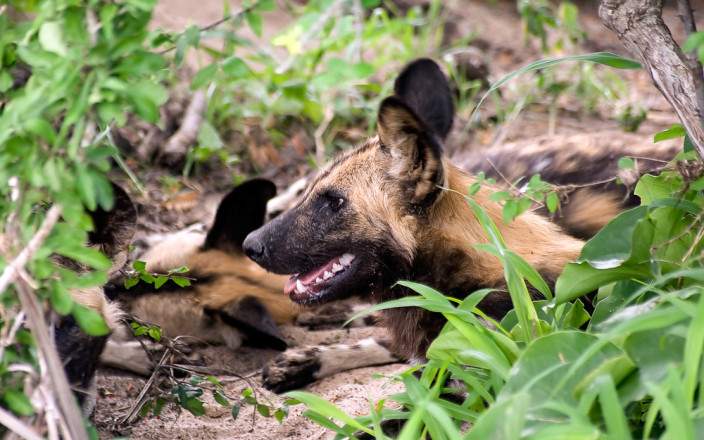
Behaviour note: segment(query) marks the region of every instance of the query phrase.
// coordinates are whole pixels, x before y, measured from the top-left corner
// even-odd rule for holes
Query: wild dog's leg
[[[55,342],[59,356],[63,363],[68,380],[85,414],[92,413],[95,401],[94,379],[100,355],[106,343],[108,336],[89,336],[82,331],[72,316],[61,317],[55,328]]]
[[[150,374],[154,366],[152,362],[141,343],[138,341],[118,341],[110,338],[107,342],[103,351],[100,357],[100,362],[104,365],[133,372],[137,374],[145,376]]]
[[[345,322],[358,313],[372,306],[366,303],[361,304],[348,301],[336,301],[305,310],[299,313],[296,319],[296,324],[311,329],[336,328],[342,326]],[[371,314],[354,320],[347,326],[352,327],[363,327],[373,325],[378,321],[378,316]]]
[[[263,383],[266,388],[278,393],[302,387],[322,378],[344,371],[363,367],[387,364],[400,361],[389,349],[387,342],[373,338],[366,338],[355,344],[340,344],[313,346],[286,350],[263,368]]]

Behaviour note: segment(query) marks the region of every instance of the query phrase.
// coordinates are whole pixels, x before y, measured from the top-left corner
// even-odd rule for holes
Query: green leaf
[[[276,1],[274,0],[258,0],[256,4],[256,11],[261,12],[274,11],[276,8]]]
[[[91,336],[103,336],[109,334],[110,330],[99,313],[94,310],[78,304],[74,304],[72,311],[72,315],[76,320],[82,330],[87,334]]]
[[[670,198],[682,188],[682,178],[678,174],[668,173],[662,173],[656,176],[649,174],[643,175],[638,182],[633,193],[640,197],[642,205],[650,205],[655,201],[661,199]]]
[[[17,415],[26,417],[34,414],[34,410],[28,397],[23,393],[19,391],[8,389],[2,394],[2,399],[9,409]]]
[[[124,288],[128,290],[138,284],[139,280],[139,277],[134,276],[136,277],[129,277],[124,280]]]
[[[641,206],[623,212],[611,221],[591,239],[584,246],[577,262],[587,262],[593,267],[597,269],[611,269],[619,266],[631,256],[633,245],[634,232],[639,221],[647,214],[648,208]]]
[[[351,426],[355,429],[363,431],[369,434],[374,434],[368,427],[364,426],[335,405],[314,394],[302,391],[292,391],[285,394],[288,398],[293,398],[304,404],[310,409],[324,416],[339,420]]]
[[[634,169],[635,167],[635,162],[633,158],[629,157],[620,157],[617,163],[618,168],[624,170]]]
[[[112,265],[112,263],[106,256],[96,249],[84,247],[79,245],[72,244],[70,245],[65,245],[57,248],[56,253],[72,259],[98,270],[108,270]]]
[[[195,90],[207,85],[212,81],[219,68],[218,64],[213,63],[203,68],[196,73],[191,83],[191,89]]]
[[[686,132],[684,128],[681,124],[674,124],[669,128],[655,134],[654,139],[655,143],[665,140],[682,137],[685,136]]]
[[[550,192],[546,197],[546,201],[545,199],[547,209],[551,214],[556,212],[559,205],[559,196],[554,192]]]
[[[580,263],[569,263],[558,278],[555,287],[555,294],[558,304],[566,302],[579,297],[593,291],[599,287],[615,281],[635,279],[645,279],[649,277],[650,273],[648,265],[630,266],[624,266],[607,269],[597,269],[586,262]]]
[[[274,416],[278,423],[282,423],[284,419],[284,418],[288,416],[288,407],[285,406],[280,408],[275,411]]]
[[[10,89],[12,87],[13,83],[13,79],[12,77],[7,70],[2,70],[4,71],[0,71],[0,93],[4,93]]]
[[[137,271],[141,273],[146,271],[146,262],[139,260],[137,260],[133,262],[132,267]]]
[[[161,329],[157,327],[150,327],[147,331],[148,336],[152,339],[157,342],[161,342]]]
[[[231,406],[228,400],[220,391],[214,390],[213,391],[213,397],[216,402],[222,406],[227,407]]]
[[[261,15],[257,13],[253,12],[247,12],[244,16],[249,26],[256,36],[261,37],[262,35],[263,21]]]
[[[176,276],[174,276],[170,279],[180,287],[184,288],[190,286],[191,284],[189,279],[184,277]]]
[[[42,24],[39,30],[38,36],[39,42],[43,49],[61,56],[67,56],[68,51],[63,38],[63,32],[61,24],[55,21],[47,21]]]
[[[261,404],[257,404],[256,407],[257,412],[263,416],[264,417],[270,417],[270,408],[266,405]]]
[[[50,301],[53,309],[60,315],[64,316],[71,312],[74,303],[70,293],[60,282],[52,282],[51,285]]]
[[[251,71],[248,65],[240,58],[236,56],[231,56],[223,61],[222,65],[222,69],[225,74],[233,79],[240,79],[246,77],[250,75]]]
[[[202,401],[196,397],[187,397],[181,401],[179,398],[179,404],[185,409],[195,416],[201,416],[205,414],[204,406]]]
[[[160,275],[158,275],[155,279],[154,283],[154,287],[157,289],[158,289],[165,284],[168,280],[169,279],[168,276]]]
[[[236,404],[232,406],[231,413],[233,420],[237,420],[240,410],[240,406]]]
[[[700,46],[704,45],[704,32],[696,32],[689,35],[686,40],[682,46],[683,51],[687,52],[691,52],[697,50]]]

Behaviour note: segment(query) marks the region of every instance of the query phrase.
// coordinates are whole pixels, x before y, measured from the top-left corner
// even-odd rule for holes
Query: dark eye
[[[328,208],[333,212],[337,212],[344,206],[346,202],[345,198],[340,195],[332,192],[328,192],[323,195],[325,202]]]

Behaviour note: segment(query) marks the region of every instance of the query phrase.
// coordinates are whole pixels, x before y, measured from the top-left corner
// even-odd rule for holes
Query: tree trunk
[[[628,50],[639,57],[650,74],[656,86],[674,108],[700,156],[704,159],[704,126],[702,122],[702,109],[698,102],[698,92],[702,79],[696,76],[687,58],[673,38],[662,18],[662,0],[602,0],[599,9],[599,14],[604,24],[617,34]]]

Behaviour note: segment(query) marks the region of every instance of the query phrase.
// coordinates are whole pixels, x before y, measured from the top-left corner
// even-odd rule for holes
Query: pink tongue
[[[338,263],[339,265],[338,257],[334,258],[324,265],[318,268],[304,274],[291,276],[287,281],[284,290],[284,294],[288,294],[295,290],[296,286],[296,281],[300,280],[302,284],[307,285],[311,284],[318,278],[323,278],[325,271],[331,271],[333,264]]]

